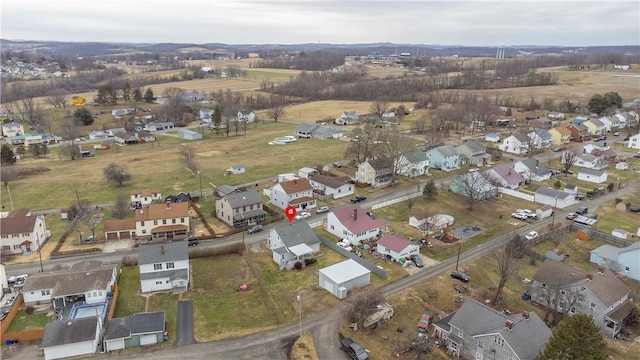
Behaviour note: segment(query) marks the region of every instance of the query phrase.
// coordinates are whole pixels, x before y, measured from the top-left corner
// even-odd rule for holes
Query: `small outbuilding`
[[[105,333],[104,340],[104,351],[107,352],[160,343],[165,342],[165,312],[136,313],[133,316],[111,319]]]
[[[358,287],[364,286],[370,284],[370,273],[372,272],[352,259],[349,259],[344,261],[324,268],[319,270],[319,286],[325,289],[340,299],[344,299],[347,295],[349,290]]]
[[[179,138],[186,140],[201,140],[204,136],[200,133],[196,132],[192,130],[182,128],[178,130],[178,134]]]
[[[407,239],[391,234],[386,234],[379,239],[377,243],[377,251],[384,256],[398,262],[403,262],[411,255],[419,255],[419,244],[412,242]]]
[[[245,172],[245,166],[243,165],[233,165],[228,170],[227,168],[226,173],[230,175],[244,174]]]
[[[44,353],[44,360],[50,360],[85,355],[94,354],[98,347],[100,331],[100,325],[97,317],[88,317],[86,318],[54,321],[46,324],[41,347]]]

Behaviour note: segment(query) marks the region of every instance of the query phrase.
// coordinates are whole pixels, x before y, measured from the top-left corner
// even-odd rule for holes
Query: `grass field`
[[[7,328],[6,333],[15,333],[23,331],[31,330],[44,329],[46,324],[51,321],[51,318],[45,314],[38,314],[28,315],[24,308],[19,310],[18,310],[14,318],[11,323]]]

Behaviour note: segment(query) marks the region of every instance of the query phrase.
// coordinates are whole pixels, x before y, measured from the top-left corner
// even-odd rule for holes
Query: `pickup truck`
[[[351,359],[356,360],[368,360],[369,358],[367,352],[358,344],[350,338],[346,337],[341,340],[341,347],[347,354]]]

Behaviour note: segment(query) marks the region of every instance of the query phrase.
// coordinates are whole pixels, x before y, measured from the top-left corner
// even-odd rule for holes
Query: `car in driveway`
[[[577,194],[574,196],[575,200],[580,200],[580,201],[585,199],[585,196],[580,194]]]
[[[352,251],[352,249],[350,241],[346,239],[342,239],[342,240],[337,242],[337,245],[343,248],[348,251]]]
[[[321,207],[316,210],[316,214],[321,214],[326,213],[330,211],[330,208],[327,206],[323,206]]]
[[[422,315],[417,324],[417,330],[420,332],[426,332],[428,329],[433,320],[433,313],[427,310],[424,310]]]
[[[468,282],[470,281],[470,277],[465,273],[459,270],[453,270],[450,275],[452,278],[460,280],[464,282]]]
[[[574,220],[578,215],[578,214],[571,212],[567,214],[566,219],[570,220]]]
[[[307,219],[311,217],[311,213],[304,211],[299,213],[295,216],[296,221],[297,220],[300,220]]]
[[[366,197],[362,196],[357,196],[351,199],[351,203],[357,203],[364,202],[368,199]]]
[[[410,255],[410,258],[416,267],[420,267],[418,268],[424,267],[424,264],[422,260],[419,255],[413,254],[414,255]]]
[[[246,231],[250,234],[252,234],[257,233],[262,231],[263,229],[262,225],[256,225],[251,227]]]
[[[197,239],[188,239],[188,246],[197,246],[199,244],[199,240]]]
[[[517,212],[524,213],[527,217],[528,218],[533,219],[537,218],[537,214],[532,211],[528,209],[521,209],[515,212]]]
[[[538,233],[535,231],[531,231],[525,235],[524,238],[527,240],[532,240],[538,237]]]
[[[511,217],[521,220],[528,220],[528,216],[524,213],[520,212],[515,212],[511,214]]]
[[[341,348],[346,352],[350,359],[357,360],[369,360],[368,354],[361,346],[350,338],[346,337],[341,340]]]

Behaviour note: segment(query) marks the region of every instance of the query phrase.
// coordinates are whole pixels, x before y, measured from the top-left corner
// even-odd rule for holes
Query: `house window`
[[[172,219],[172,224],[176,224],[176,222],[177,222],[175,218]]]
[[[98,296],[97,292],[93,292],[93,297],[98,297]]]
[[[590,309],[593,313],[596,309],[596,304],[592,302],[590,304]]]
[[[570,313],[573,314],[575,314],[576,313],[576,309],[573,305],[570,309]]]
[[[476,352],[475,357],[476,360],[483,360],[483,356],[481,352]]]
[[[156,281],[156,283],[154,284],[158,285],[162,285],[162,281]]]
[[[142,234],[146,234],[146,229],[142,229]]]
[[[483,341],[478,340],[477,343],[477,350],[480,351],[483,349]]]
[[[166,268],[169,269],[173,269],[174,267],[174,262],[169,262],[167,263],[166,264]]]
[[[50,293],[50,290],[42,290],[41,293],[42,296],[50,295],[51,291]]]
[[[143,221],[141,221],[141,226],[145,226],[145,222]]]
[[[2,250],[9,250],[12,248],[8,245],[3,245],[2,248]]]
[[[14,245],[13,248],[16,249],[20,249],[21,246],[19,245]]]
[[[154,270],[162,270],[162,264],[158,263],[159,264],[154,264]]]
[[[158,225],[158,221],[156,220],[154,220],[153,223],[153,225]]]
[[[181,218],[181,223],[185,223],[185,218]]]
[[[625,271],[628,272],[630,272],[630,268],[629,267],[625,267]]]
[[[500,346],[504,346],[504,340],[501,336],[497,335],[495,336],[494,337],[494,343]]]
[[[463,331],[459,330],[458,335],[460,338],[463,338]]]
[[[162,222],[163,225],[166,225],[167,224],[167,220],[165,219],[163,219]]]

